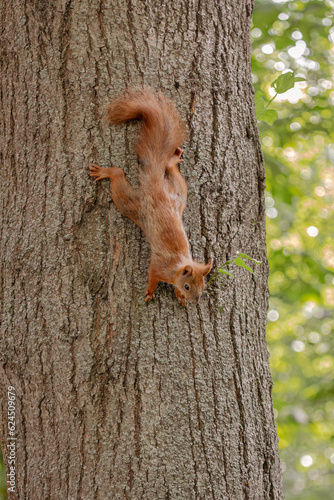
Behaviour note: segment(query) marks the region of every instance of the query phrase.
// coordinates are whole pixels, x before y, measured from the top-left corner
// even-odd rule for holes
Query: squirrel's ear
[[[201,273],[204,277],[205,276],[211,271],[212,267],[212,261],[209,261],[207,264],[201,265]]]
[[[193,267],[190,265],[188,265],[184,267],[182,271],[182,275],[185,276],[186,276],[186,275],[190,277],[191,276],[193,276],[194,272]]]

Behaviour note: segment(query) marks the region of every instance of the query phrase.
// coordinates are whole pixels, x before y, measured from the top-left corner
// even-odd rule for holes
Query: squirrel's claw
[[[90,171],[89,173],[91,177],[97,177],[96,181],[97,179],[98,181],[101,173],[101,167],[95,164],[92,164],[88,167]]]
[[[186,298],[183,296],[178,296],[180,297],[176,297],[178,298],[178,302],[181,306],[186,307]]]
[[[186,307],[186,297],[175,287],[174,291],[178,301],[178,303],[184,307]]]
[[[97,171],[101,169],[101,167],[95,164],[90,164],[89,167],[90,171]]]
[[[153,299],[155,298],[155,294],[153,293],[151,293],[147,291],[145,297],[145,302],[149,302]]]

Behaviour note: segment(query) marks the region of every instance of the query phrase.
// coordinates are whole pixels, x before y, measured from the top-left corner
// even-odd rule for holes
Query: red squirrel
[[[202,264],[193,260],[182,220],[182,216],[186,206],[187,196],[187,186],[179,170],[178,164],[183,162],[181,146],[186,139],[186,131],[173,102],[167,100],[161,92],[157,93],[148,88],[130,89],[111,101],[107,108],[107,119],[110,124],[118,124],[134,120],[142,120],[142,125],[134,149],[143,163],[139,170],[139,187],[135,190],[126,179],[123,169],[118,167],[102,168],[94,164],[89,165],[90,175],[98,180],[107,178],[111,180],[112,199],[118,210],[142,229],[151,247],[151,259],[149,269],[149,280],[144,301],[148,302],[155,298],[155,291],[159,282],[163,281],[174,285],[178,302],[184,307],[187,301],[197,304],[205,287],[204,276],[208,274],[212,267],[212,263]]]

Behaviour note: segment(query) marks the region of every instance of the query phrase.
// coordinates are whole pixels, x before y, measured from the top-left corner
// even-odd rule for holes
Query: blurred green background
[[[270,267],[270,303],[267,327],[271,369],[274,382],[273,397],[283,471],[285,500],[332,500],[334,496],[334,343],[333,339],[334,323],[333,315],[334,301],[334,107],[334,91],[333,74],[334,52],[333,1],[325,0],[255,0],[252,32],[252,68],[260,133],[267,174],[266,208],[267,218],[267,242]],[[292,70],[295,77],[305,79],[286,92],[279,95],[269,104],[276,91],[270,86],[278,76]],[[0,500],[6,500],[4,468],[0,458]]]
[[[271,370],[274,382],[273,396],[284,482],[285,500],[330,500],[334,498],[334,380],[333,319],[334,297],[334,217],[334,95],[333,72],[334,52],[333,1],[321,0],[312,1],[256,0],[253,18],[252,39],[252,68],[262,149],[264,153],[267,177],[266,185],[267,243],[270,271],[269,286],[270,290],[267,335],[269,345]],[[275,93],[270,85],[279,75],[292,70],[296,77],[305,78],[286,93],[278,95],[268,108],[277,111],[272,116],[263,114],[263,103],[268,103]],[[268,118],[269,123],[263,122],[261,118]]]

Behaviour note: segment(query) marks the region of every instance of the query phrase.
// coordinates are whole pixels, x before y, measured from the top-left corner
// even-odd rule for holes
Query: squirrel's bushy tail
[[[145,164],[163,168],[178,147],[182,145],[187,136],[185,127],[181,120],[173,102],[166,99],[161,92],[157,93],[153,92],[150,88],[128,89],[121,95],[110,102],[107,108],[107,118],[110,124],[117,124],[137,119],[142,121],[142,126],[134,146],[135,151]]]

